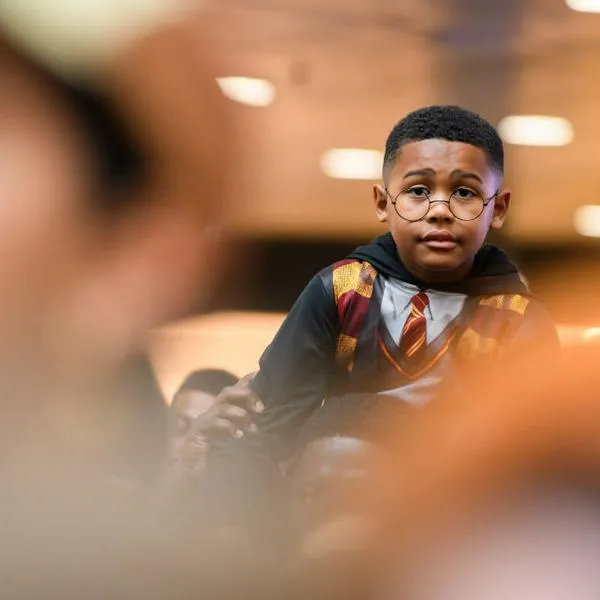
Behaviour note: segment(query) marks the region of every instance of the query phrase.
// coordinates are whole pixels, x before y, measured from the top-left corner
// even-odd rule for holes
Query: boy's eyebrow
[[[482,178],[477,174],[473,172],[465,171],[460,169],[456,169],[451,172],[450,177],[456,179],[460,178],[465,179],[473,179],[482,184],[483,184]],[[403,179],[405,180],[411,177],[420,176],[436,176],[436,171],[431,168],[425,168],[423,169],[413,170],[408,172],[404,174]]]
[[[475,173],[461,170],[456,168],[451,174],[451,178],[464,178],[462,179],[468,178],[473,179],[477,181],[483,185],[483,181],[481,177]]]
[[[410,177],[419,176],[431,176],[436,174],[435,170],[434,170],[430,168],[425,168],[423,169],[422,169],[410,171],[404,174],[403,179],[406,179]]]

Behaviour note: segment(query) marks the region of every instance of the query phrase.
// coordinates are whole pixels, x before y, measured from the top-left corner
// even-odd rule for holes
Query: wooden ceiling
[[[226,74],[268,78],[278,88],[275,103],[264,109],[237,107],[243,133],[242,152],[233,158],[243,170],[237,183],[235,226],[245,234],[335,237],[368,237],[379,230],[372,211],[371,182],[330,180],[319,171],[319,156],[330,147],[356,147],[381,148],[392,125],[410,110],[433,103],[457,103],[477,111],[496,123],[505,114],[546,114],[567,117],[576,129],[574,143],[562,148],[507,147],[507,183],[515,193],[507,231],[518,244],[574,243],[579,239],[572,226],[573,212],[578,205],[600,202],[600,169],[596,142],[600,136],[600,15],[572,12],[562,0],[238,0],[212,0],[208,13],[216,43],[227,52]]]

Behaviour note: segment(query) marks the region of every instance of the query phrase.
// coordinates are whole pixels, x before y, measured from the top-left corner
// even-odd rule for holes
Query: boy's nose
[[[450,210],[449,204],[448,200],[436,199],[432,198],[428,212],[425,218],[426,221],[431,223],[442,222],[451,222],[454,220],[454,216]]]

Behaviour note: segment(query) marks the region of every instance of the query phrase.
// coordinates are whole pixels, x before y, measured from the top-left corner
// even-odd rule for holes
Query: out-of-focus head
[[[166,8],[170,0],[155,0],[165,10],[146,14],[153,1],[122,0],[117,11],[111,2],[9,2],[0,3],[0,148],[0,186],[4,200],[0,213],[0,384],[2,395],[2,444],[18,448],[34,462],[53,461],[53,449],[62,444],[62,457],[94,461],[97,451],[119,427],[104,395],[120,365],[144,347],[150,328],[202,306],[201,298],[212,289],[225,258],[217,234],[224,219],[223,207],[228,205],[225,186],[225,153],[234,149],[228,107],[216,83],[215,46],[207,40],[202,18],[192,14],[175,20]],[[102,37],[97,55],[91,49],[96,35]],[[54,52],[60,43],[66,43],[57,56]],[[95,443],[99,431],[106,435]]]
[[[355,437],[339,435],[316,440],[310,443],[301,454],[295,466],[292,482],[292,504],[296,522],[301,531],[307,531],[331,518],[356,512],[360,508],[355,506],[353,500],[357,498],[356,492],[361,489],[367,478],[369,469],[380,450],[373,444]]]
[[[85,201],[92,202],[94,171],[93,152],[60,84],[56,79],[19,54],[4,42],[0,42],[0,67],[3,75],[0,93],[0,177],[3,201],[0,223],[0,307],[0,347],[4,352],[20,343],[32,328],[38,327],[44,311],[72,273],[84,235],[83,212]]]
[[[195,419],[209,410],[214,404],[217,396],[225,387],[234,385],[239,379],[228,371],[217,369],[205,369],[190,373],[175,394],[169,412],[169,452],[171,460],[177,460],[181,454],[186,438]]]
[[[129,1],[114,3],[9,2],[0,6],[0,65],[3,73],[0,94],[0,144],[5,150],[0,157],[0,177],[4,200],[0,222],[0,358],[30,362],[57,362],[49,367],[77,374],[104,362],[114,364],[140,345],[147,329],[195,307],[195,300],[212,288],[223,254],[216,242],[221,225],[225,176],[223,170],[225,148],[231,148],[227,108],[215,82],[214,50],[204,46],[201,20],[192,15],[181,21],[180,0]]]

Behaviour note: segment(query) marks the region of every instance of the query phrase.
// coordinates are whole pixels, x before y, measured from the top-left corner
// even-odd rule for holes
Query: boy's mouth
[[[419,241],[434,250],[453,250],[458,244],[458,240],[453,234],[447,231],[432,230],[421,237]]]

